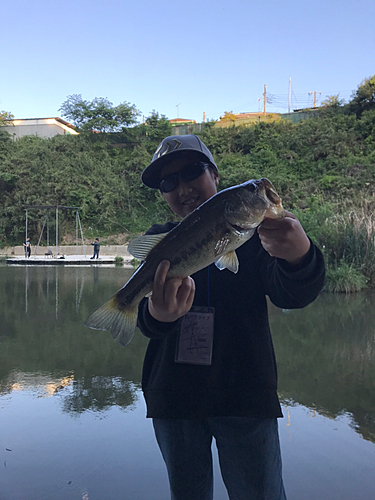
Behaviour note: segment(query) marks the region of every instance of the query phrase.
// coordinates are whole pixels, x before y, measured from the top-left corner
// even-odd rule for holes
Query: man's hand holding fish
[[[311,243],[296,216],[292,213],[285,210],[285,217],[282,219],[274,219],[268,218],[263,220],[257,230],[263,247],[271,256],[280,258],[285,260],[292,265],[298,265],[308,253]]]
[[[152,317],[161,322],[172,322],[184,315],[191,309],[195,293],[195,282],[191,277],[166,279],[170,265],[169,261],[162,261],[157,268],[154,277],[152,294],[149,298],[148,305],[149,311]]]

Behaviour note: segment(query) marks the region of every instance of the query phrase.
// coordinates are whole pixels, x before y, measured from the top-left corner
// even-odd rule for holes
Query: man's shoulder
[[[157,234],[166,233],[173,229],[177,224],[178,226],[178,222],[168,222],[165,224],[155,224],[150,228],[147,230],[145,234],[151,235],[153,234]]]

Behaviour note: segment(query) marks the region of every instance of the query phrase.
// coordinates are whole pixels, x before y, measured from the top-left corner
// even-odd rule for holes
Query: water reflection
[[[95,307],[101,304],[130,277],[132,270],[120,268],[92,266],[88,267],[2,267],[0,271],[1,331],[0,370],[0,393],[11,391],[15,383],[20,384],[20,373],[34,374],[35,384],[40,385],[40,374],[45,374],[56,387],[65,387],[67,378],[72,382],[65,396],[64,411],[75,413],[90,409],[103,410],[115,404],[124,407],[134,404],[135,392],[139,388],[142,360],[147,341],[139,333],[127,348],[121,350],[108,333],[89,330],[83,326],[83,321]],[[270,319],[278,361],[280,396],[285,405],[301,404],[331,418],[335,418],[344,413],[351,415],[353,427],[366,439],[375,442],[375,293],[370,293],[348,296],[323,294],[310,306],[302,310],[282,311],[270,305]]]
[[[352,427],[366,439],[375,443],[375,293],[368,293],[349,296],[322,294],[315,303],[303,310],[282,312],[273,308],[271,316],[271,326],[273,333],[279,368],[279,383],[281,400],[286,404],[299,403],[330,418],[334,418],[345,413],[351,416]]]
[[[84,377],[79,380],[74,380],[72,388],[64,398],[62,408],[64,412],[75,414],[82,413],[87,410],[102,412],[109,409],[113,406],[117,406],[122,408],[131,407],[137,400],[137,389],[133,383],[119,377],[96,376],[94,377]]]
[[[0,340],[0,394],[10,393],[15,390],[32,390],[37,394],[49,395],[61,391],[63,411],[70,413],[81,413],[86,410],[103,411],[114,405],[124,408],[133,404],[137,398],[136,393],[140,386],[142,360],[147,341],[141,334],[137,335],[129,349],[121,349],[106,332],[91,331],[83,326],[83,321],[91,311],[125,283],[133,270],[98,267],[76,268],[58,266],[42,268],[28,267],[22,268],[0,267],[0,301],[2,305]]]
[[[145,411],[140,389],[142,363],[147,341],[138,331],[127,348],[121,348],[108,333],[90,330],[82,325],[89,314],[125,283],[133,271],[121,268],[96,266],[84,267],[11,267],[0,264],[0,415],[7,434],[1,436],[0,460],[6,464],[5,498],[29,499],[28,484],[45,485],[34,498],[82,498],[82,492],[95,491],[99,498],[124,498],[122,479],[127,466],[130,473],[126,476],[127,498],[163,500],[167,497],[167,477]],[[282,444],[286,457],[284,466],[291,499],[323,498],[322,494],[310,495],[319,482],[311,480],[311,461],[315,459],[315,474],[320,466],[319,488],[332,500],[342,498],[349,487],[362,489],[359,497],[367,500],[370,486],[372,448],[375,437],[375,293],[347,296],[322,295],[304,310],[282,311],[270,305],[270,318],[279,370],[279,389],[286,419],[280,421]],[[343,469],[336,469],[335,479],[341,485],[332,485],[326,470],[332,470],[340,455]],[[353,477],[340,473],[354,462],[358,465]],[[14,492],[14,485],[23,474],[28,485]],[[224,488],[217,486],[216,500],[227,499]],[[32,476],[25,473],[32,461],[37,461]],[[148,492],[141,478],[152,476]],[[329,450],[317,448],[319,436],[323,447],[339,451],[331,454]],[[62,478],[59,471],[63,463],[68,479]],[[360,471],[364,474],[357,484],[353,484]],[[60,450],[61,460],[55,460],[56,449]],[[81,473],[79,481],[68,482]],[[73,494],[73,485],[79,485],[79,489]],[[88,438],[83,441],[83,427]],[[69,482],[71,493],[64,489]],[[0,498],[3,493],[0,476]],[[98,421],[111,421],[99,426]],[[134,467],[143,471],[136,475]],[[327,418],[333,429],[327,427]],[[16,456],[17,448],[23,452]]]
[[[22,268],[24,272],[25,284],[25,313],[28,314],[29,304],[29,295],[36,292],[41,299],[50,303],[50,294],[53,294],[54,300],[56,318],[58,317],[59,305],[59,271],[61,271],[61,266],[46,266],[46,268],[42,270],[38,269],[34,272],[33,266],[27,266],[27,265]],[[71,270],[75,272],[75,288],[76,310],[78,311],[79,308],[84,286],[85,276],[79,267],[76,267]],[[99,266],[92,266],[93,278],[93,284],[99,284]]]

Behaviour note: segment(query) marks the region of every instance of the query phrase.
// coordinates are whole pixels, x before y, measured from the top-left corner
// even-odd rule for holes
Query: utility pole
[[[179,109],[178,109],[181,103],[176,105],[177,111],[177,118],[179,118]]]
[[[203,123],[205,123],[205,117],[206,119],[205,115],[205,112],[203,112]]]
[[[314,94],[314,104],[313,106],[315,109],[316,105],[316,96],[317,92],[319,94],[321,94],[321,92],[314,91],[312,92],[313,91],[309,92],[309,95]]]
[[[265,83],[264,86],[264,95],[263,93],[264,97],[264,115],[266,115],[266,100],[267,102],[266,90],[267,88]]]
[[[288,101],[288,113],[290,113],[291,101],[291,77],[289,77],[289,84]]]

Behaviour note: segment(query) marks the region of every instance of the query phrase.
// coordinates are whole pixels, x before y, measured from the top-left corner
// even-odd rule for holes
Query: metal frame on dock
[[[76,253],[78,256],[78,228],[80,229],[80,233],[82,242],[82,247],[86,258],[86,254],[82,229],[79,215],[79,211],[78,207],[67,206],[53,205],[25,205],[26,216],[26,232],[25,241],[27,241],[28,233],[28,209],[34,209],[47,210],[47,213],[43,223],[43,225],[37,245],[35,249],[34,255],[37,255],[37,250],[39,246],[43,233],[45,225],[47,225],[47,250],[50,251],[49,246],[49,210],[54,209],[56,212],[56,236],[55,255],[56,258],[58,254],[58,210],[76,210]]]

